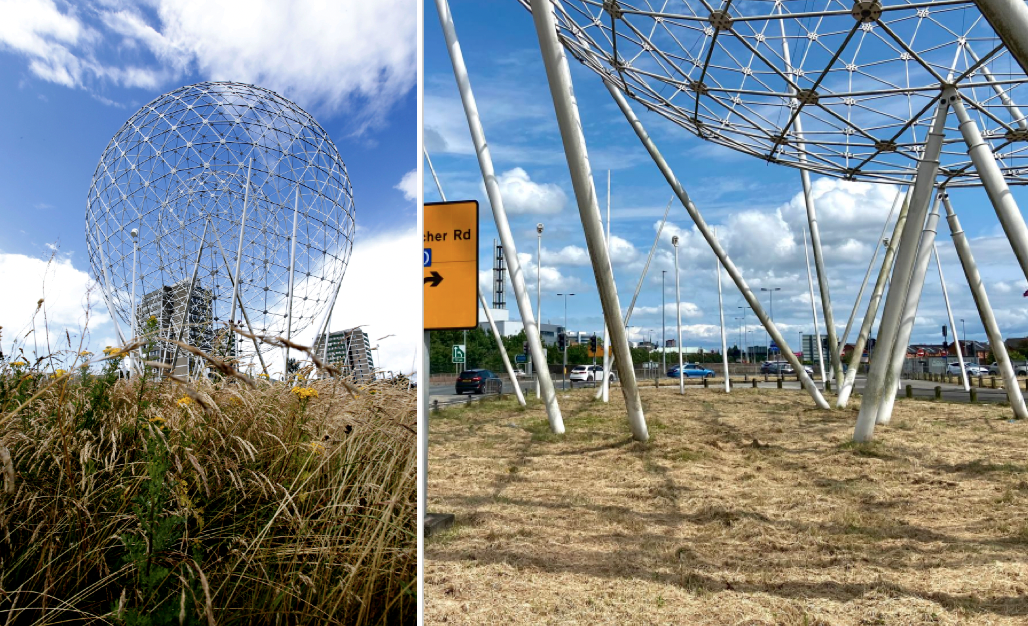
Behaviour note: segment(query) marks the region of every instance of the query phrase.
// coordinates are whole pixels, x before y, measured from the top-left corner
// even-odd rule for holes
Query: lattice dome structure
[[[1028,79],[971,0],[934,0],[884,5],[877,0],[862,0],[852,3],[835,0],[752,0],[711,4],[697,0],[564,0],[555,5],[561,43],[579,61],[609,79],[632,99],[702,138],[759,158],[832,176],[869,181],[908,182],[914,174],[943,84],[955,85],[998,160],[1009,184],[1028,183],[1028,126],[1021,111],[1028,105]],[[953,187],[979,184],[958,131],[957,120],[950,117],[941,160],[940,182]]]
[[[294,103],[267,89],[234,82],[205,82],[178,88],[141,107],[114,135],[104,151],[94,173],[87,200],[86,235],[91,267],[123,328],[133,329],[134,315],[152,314],[159,294],[181,301],[196,270],[191,309],[191,322],[215,328],[226,325],[232,309],[233,280],[238,271],[239,289],[235,318],[245,328],[243,312],[255,334],[287,335],[290,271],[293,277],[292,336],[322,320],[343,278],[352,247],[355,224],[353,193],[345,165],[329,135],[311,116]],[[133,230],[138,232],[138,266],[133,267],[134,249]],[[240,342],[241,354],[254,351],[253,344]],[[186,340],[196,346],[197,337],[186,334]]]

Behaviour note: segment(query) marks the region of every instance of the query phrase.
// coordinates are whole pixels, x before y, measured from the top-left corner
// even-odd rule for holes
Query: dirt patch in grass
[[[458,520],[453,530],[428,540],[425,551],[425,622],[467,624],[1023,624],[1028,622],[1028,485],[1028,424],[1009,421],[1009,408],[899,400],[890,426],[879,426],[873,444],[850,444],[859,398],[846,410],[819,411],[801,391],[688,389],[684,399],[673,388],[641,390],[652,439],[645,444],[631,441],[621,395],[612,392],[610,405],[593,402],[591,389],[560,395],[567,434],[550,435],[541,403],[521,409],[512,401],[495,401],[432,415],[428,511],[455,513]]]

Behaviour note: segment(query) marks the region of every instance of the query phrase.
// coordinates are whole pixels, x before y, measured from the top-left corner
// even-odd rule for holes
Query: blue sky
[[[277,91],[310,112],[332,137],[346,165],[354,189],[358,237],[333,321],[333,329],[376,322],[367,328],[374,344],[377,338],[395,334],[381,343],[380,358],[392,369],[410,369],[419,323],[403,311],[412,291],[416,246],[417,91],[416,86],[416,0],[391,0],[372,7],[353,2],[168,2],[129,3],[113,0],[84,4],[35,0],[0,9],[0,91],[0,114],[7,122],[0,126],[0,255],[7,302],[0,307],[4,351],[9,350],[14,333],[25,329],[40,293],[42,263],[57,246],[57,262],[49,272],[51,288],[47,296],[53,334],[80,326],[89,270],[84,233],[85,198],[100,155],[116,131],[139,107],[172,88],[205,80],[233,80],[252,83]],[[93,351],[113,342],[115,334],[104,307],[94,295],[91,328]],[[410,263],[394,246],[409,238]],[[361,297],[376,288],[378,298]]]
[[[578,293],[568,303],[568,328],[602,333],[602,317],[546,81],[531,16],[516,1],[454,1],[450,4],[519,251],[523,255],[534,301],[536,222],[543,222],[543,321],[563,322],[563,301],[554,294],[568,290]],[[806,225],[799,170],[774,165],[704,142],[636,105],[637,113],[708,222],[718,228],[720,239],[753,288],[778,286],[773,313],[790,344],[813,329],[800,228]],[[671,192],[597,77],[571,58],[571,71],[602,211],[606,208],[606,170],[611,169],[611,197],[614,270],[623,307],[627,307]],[[661,335],[661,271],[668,270],[666,288],[668,338],[674,334],[674,278],[670,236],[680,234],[684,345],[711,348],[720,344],[714,258],[676,199],[632,321],[633,339]],[[895,192],[895,187],[813,178],[838,332],[843,329]],[[481,241],[492,242],[495,232],[433,2],[425,3],[425,104],[424,141],[450,200],[475,198],[482,202]],[[970,241],[1005,337],[1028,335],[1028,311],[1022,293],[1028,288],[983,191],[958,189],[950,194]],[[958,329],[965,318],[968,339],[985,337],[943,219],[937,240]],[[938,342],[946,316],[934,263],[929,271],[913,337],[913,342]],[[741,296],[725,275],[725,316],[730,345],[738,342]],[[747,311],[751,343],[764,343],[764,334]],[[430,176],[424,176],[425,202],[439,199]],[[1012,190],[1022,209],[1028,205],[1028,193],[1016,186]],[[487,249],[483,250],[481,271],[489,270]],[[859,324],[866,306],[866,292],[855,325]],[[488,275],[483,273],[483,288],[489,289]],[[507,307],[517,309],[511,295]]]

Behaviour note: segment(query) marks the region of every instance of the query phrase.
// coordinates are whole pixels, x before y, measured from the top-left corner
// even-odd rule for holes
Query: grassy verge
[[[381,382],[351,391],[335,380],[247,385],[235,379],[184,386],[145,377],[130,381],[117,378],[118,359],[111,359],[99,373],[43,374],[7,362],[0,372],[0,623],[222,624],[271,623],[363,624],[413,622],[416,609],[416,396],[405,387]]]

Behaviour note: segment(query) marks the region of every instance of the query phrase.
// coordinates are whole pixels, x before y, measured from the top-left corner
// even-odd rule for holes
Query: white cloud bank
[[[69,259],[55,259],[51,262],[19,254],[0,253],[0,271],[7,296],[0,299],[0,324],[2,328],[2,347],[6,356],[14,343],[26,348],[26,353],[31,355],[34,343],[31,333],[34,322],[39,355],[47,354],[48,334],[50,350],[68,349],[66,332],[72,336],[72,348],[78,348],[77,336],[87,323],[94,336],[103,337],[104,345],[115,343],[113,330],[98,287],[88,274],[75,268]],[[37,312],[37,302],[44,299],[42,308]],[[97,345],[85,345],[97,352]]]
[[[533,182],[526,171],[519,166],[498,175],[497,180],[506,211],[511,214],[534,214],[549,215],[561,212],[567,204],[567,197],[563,190],[557,185],[553,184]],[[484,195],[484,184],[482,190]]]
[[[416,201],[417,197],[417,191],[418,187],[417,182],[417,170],[413,169],[404,175],[398,184],[393,187],[402,192],[406,200],[411,201]]]
[[[0,3],[0,46],[27,59],[29,70],[39,78],[69,87],[93,88],[106,83],[128,87],[158,88],[195,70],[207,79],[244,81],[271,88],[307,108],[354,111],[356,127],[361,130],[385,121],[392,104],[416,85],[417,15],[415,0],[295,0],[289,3],[272,0],[227,0],[219,2],[200,0],[151,0],[152,14],[143,13],[135,3],[122,0],[108,0],[89,11],[47,0],[11,0]],[[111,58],[139,58],[136,64],[105,63],[99,60],[105,43],[117,51]],[[139,48],[150,55],[133,54]]]

